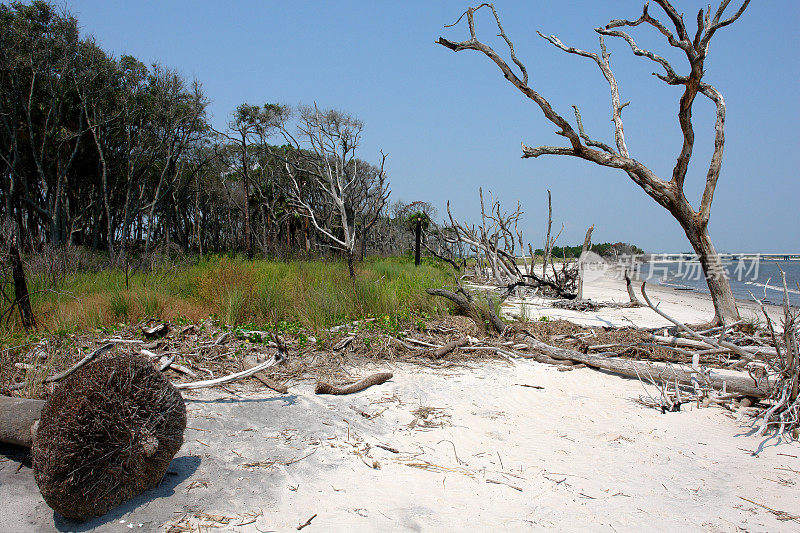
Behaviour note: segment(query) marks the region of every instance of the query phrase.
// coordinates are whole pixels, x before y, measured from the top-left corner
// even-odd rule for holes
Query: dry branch
[[[321,381],[316,384],[315,393],[319,394],[344,395],[359,392],[371,386],[381,384],[393,377],[394,374],[387,372],[373,374],[348,386],[340,387]]]
[[[247,370],[213,379],[202,381],[197,381],[186,383],[179,383],[173,384],[177,389],[188,390],[213,387],[219,385],[236,381],[252,376],[261,371],[277,364],[284,359],[281,357],[274,357],[268,361],[259,364]]]
[[[167,323],[163,323],[159,325],[152,327],[148,327],[142,326],[141,330],[144,335],[149,338],[159,338],[165,336],[169,332],[170,328]]]
[[[263,372],[258,372],[252,376],[262,382],[265,386],[282,394],[286,394],[289,390],[285,385],[279,384],[270,378]],[[254,357],[244,357],[243,364],[246,370],[249,370],[259,365],[259,363]]]
[[[469,340],[465,337],[460,338],[450,342],[441,347],[434,350],[430,353],[430,357],[434,359],[440,359],[445,355],[451,352],[457,348],[465,346],[469,344]]]
[[[541,351],[551,358],[558,360],[566,360],[619,374],[627,377],[638,378],[642,375],[652,375],[654,379],[670,383],[676,381],[682,385],[691,386],[699,380],[704,384],[712,388],[742,395],[763,398],[770,395],[773,383],[767,379],[757,380],[743,372],[716,370],[710,371],[704,376],[699,376],[695,370],[686,371],[676,365],[646,362],[599,355],[584,354],[573,350],[552,346],[544,343],[529,334],[523,334],[520,339],[532,349]]]

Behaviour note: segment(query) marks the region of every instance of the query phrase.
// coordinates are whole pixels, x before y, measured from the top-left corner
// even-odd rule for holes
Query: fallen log
[[[732,349],[723,345],[715,346],[703,340],[689,339],[685,337],[653,335],[649,336],[653,342],[670,346],[698,348],[703,349],[710,349],[715,348],[726,352],[737,353]],[[739,346],[738,348],[752,355],[762,354],[776,356],[777,352],[775,348],[766,346]]]
[[[381,384],[393,377],[393,373],[383,372],[371,375],[348,386],[340,387],[321,381],[316,384],[315,393],[319,394],[344,395],[359,392],[371,386]]]
[[[35,432],[35,425],[41,416],[41,412],[46,402],[41,400],[26,399],[0,396],[0,442],[31,448],[33,441],[33,436]]]
[[[577,351],[545,344],[529,334],[520,334],[520,339],[532,349],[539,350],[552,359],[566,360],[633,378],[647,377],[656,380],[672,383],[676,381],[681,384],[690,386],[697,382],[719,390],[724,390],[728,392],[758,398],[769,397],[773,383],[767,380],[757,380],[745,373],[725,370],[709,369],[706,375],[693,371],[687,371],[675,365],[662,363],[638,361],[614,357],[606,357],[599,355],[585,354]]]
[[[262,383],[269,388],[285,395],[288,391],[288,388],[284,385],[277,383],[266,375],[266,373],[260,371],[252,375]],[[246,370],[250,370],[255,367],[258,366],[259,362],[255,357],[249,356],[244,358],[243,365]]]
[[[470,343],[466,337],[462,337],[446,344],[445,345],[430,352],[430,357],[434,359],[439,359],[456,349],[456,348],[465,346]]]

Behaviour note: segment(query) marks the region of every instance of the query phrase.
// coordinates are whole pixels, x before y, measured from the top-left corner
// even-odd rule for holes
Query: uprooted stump
[[[169,464],[183,443],[183,433],[186,426],[186,410],[182,396],[164,376],[156,370],[147,358],[136,355],[117,354],[100,359],[82,368],[58,385],[42,411],[32,450],[34,475],[40,490],[48,505],[65,517],[81,520],[106,513],[112,508],[159,483],[165,474]]]

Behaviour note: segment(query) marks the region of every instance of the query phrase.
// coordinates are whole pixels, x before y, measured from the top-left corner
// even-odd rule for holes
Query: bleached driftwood
[[[685,370],[677,365],[662,363],[638,361],[614,357],[605,357],[601,355],[586,354],[573,350],[552,346],[542,342],[528,334],[523,334],[519,337],[532,349],[539,350],[552,359],[567,360],[633,378],[638,378],[643,375],[651,376],[656,380],[672,382],[676,381],[683,385],[691,386],[700,379],[702,384],[715,389],[752,397],[761,398],[769,396],[773,385],[769,380],[756,380],[746,373],[727,370],[709,370],[705,376],[699,376],[695,370]]]
[[[167,323],[163,323],[153,327],[148,327],[142,326],[141,330],[144,335],[149,338],[157,338],[165,336],[169,332],[170,328]]]
[[[176,388],[182,390],[191,390],[203,388],[208,388],[223,384],[232,382],[249,377],[263,370],[279,363],[283,357],[273,357],[273,358],[244,371],[213,379],[201,381],[197,381],[186,383],[172,383]]]

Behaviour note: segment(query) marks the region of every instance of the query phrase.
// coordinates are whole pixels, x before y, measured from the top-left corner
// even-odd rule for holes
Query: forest
[[[410,211],[402,202],[389,206],[389,181],[383,166],[385,157],[372,164],[357,157],[364,126],[357,118],[335,110],[243,103],[230,113],[223,130],[213,128],[208,117],[208,99],[199,80],[189,80],[176,69],[157,64],[149,65],[127,54],[115,59],[91,38],[81,38],[77,19],[49,3],[38,1],[29,4],[0,4],[0,175],[2,179],[2,215],[7,227],[16,226],[24,251],[70,243],[108,252],[113,257],[161,248],[201,253],[231,251],[273,256],[306,254],[334,247],[351,254],[397,254],[410,241],[401,221]]]

